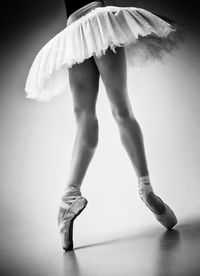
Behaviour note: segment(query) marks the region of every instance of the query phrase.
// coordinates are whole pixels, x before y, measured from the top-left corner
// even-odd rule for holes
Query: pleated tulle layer
[[[71,68],[74,64],[81,62],[95,54],[99,59],[109,47],[115,53],[116,46],[124,46],[126,54],[127,62],[127,66],[140,67],[157,60],[161,60],[164,56],[175,48],[176,44],[176,36],[175,27],[170,24],[159,17],[144,9],[132,7],[126,7],[106,6],[104,7],[98,7],[77,20],[53,37],[38,53],[30,69],[27,79],[25,89],[27,98],[35,99],[39,101],[49,101],[51,98],[67,91],[68,79],[67,68]]]

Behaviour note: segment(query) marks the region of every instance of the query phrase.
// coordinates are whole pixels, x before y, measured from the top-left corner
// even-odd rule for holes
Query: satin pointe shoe
[[[67,202],[62,202],[62,200],[59,204],[58,221],[58,225],[60,236],[62,247],[65,251],[73,250],[73,224],[76,217],[83,211],[86,206],[88,202],[87,199],[81,196],[79,196],[74,199],[72,203],[68,204]]]
[[[167,229],[169,230],[173,228],[177,223],[178,221],[175,214],[171,208],[165,203],[162,200],[159,196],[155,195],[155,194],[151,185],[148,181],[148,179],[145,183],[145,178],[143,178],[143,181],[138,181],[138,185],[140,198],[144,201],[145,205],[149,208],[157,220],[158,221]],[[155,212],[148,204],[146,199],[152,197],[152,193],[159,199],[162,204],[164,208],[164,212],[162,213]]]

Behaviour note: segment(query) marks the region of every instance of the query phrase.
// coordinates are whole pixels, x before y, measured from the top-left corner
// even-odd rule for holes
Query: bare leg
[[[76,128],[76,135],[74,143],[73,148],[69,173],[65,189],[61,197],[61,201],[71,203],[69,195],[77,196],[81,195],[80,192],[80,188],[82,183],[88,167],[93,156],[98,142],[98,121],[96,115],[96,102],[98,93],[99,83],[99,72],[93,59],[94,58],[89,58],[82,63],[73,65],[72,68],[69,68],[69,81],[73,99],[77,130]],[[71,197],[73,202],[74,197]]]
[[[118,125],[120,134],[121,140],[131,160],[137,176],[138,178],[145,175],[149,173],[146,159],[144,146],[143,135],[139,124],[134,116],[128,95],[127,88],[127,75],[126,62],[124,48],[116,48],[118,54],[114,54],[111,50],[107,50],[106,54],[99,59],[95,56],[95,60],[102,77],[110,103],[113,116]]]
[[[127,73],[125,53],[125,49],[122,47],[117,47],[117,54],[113,53],[109,48],[104,56],[100,58],[94,57],[96,63],[102,78],[110,102],[112,113],[116,122],[117,122],[122,143],[126,150],[129,156],[138,178],[149,174],[145,153],[144,141],[141,129],[133,113],[128,95],[127,88]],[[165,209],[163,205],[160,201],[155,194],[151,194],[151,197],[147,199],[149,205],[157,212],[163,213]]]
[[[76,119],[77,127],[76,137],[75,139],[71,161],[71,165],[67,186],[76,186],[80,187],[84,178],[86,171],[93,156],[98,142],[98,122],[95,109],[98,92],[99,84],[99,73],[94,61],[92,58],[86,60],[82,63],[77,65],[77,64],[69,68],[69,77],[70,85],[73,97],[74,105],[74,110]]]

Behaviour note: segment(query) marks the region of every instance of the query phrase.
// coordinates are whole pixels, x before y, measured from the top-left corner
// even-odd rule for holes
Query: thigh
[[[116,109],[125,108],[129,108],[129,110],[131,110],[129,97],[128,98],[127,83],[127,67],[125,51],[124,47],[117,47],[116,50],[117,53],[115,53],[110,49],[107,50],[105,54],[100,58],[95,57],[97,56],[93,56],[99,71],[107,93],[108,97],[109,98],[112,110],[115,111]]]
[[[70,68],[68,68],[69,83],[73,98],[74,106],[75,111],[89,110],[89,109],[94,111],[95,109],[96,101],[98,93],[99,85],[99,72],[97,67],[94,61],[93,57],[90,58],[85,60],[81,63],[79,64],[75,64]]]

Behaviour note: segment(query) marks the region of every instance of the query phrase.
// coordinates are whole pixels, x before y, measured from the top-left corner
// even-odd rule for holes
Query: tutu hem
[[[152,13],[140,8],[126,7],[107,6],[105,7],[99,7],[91,11],[74,22],[55,36],[40,50],[33,63],[29,72],[25,88],[27,99],[34,99],[40,101],[48,101],[53,97],[58,95],[66,91],[67,83],[67,68],[71,68],[75,64],[80,64],[85,60],[95,55],[100,58],[104,55],[109,48],[116,54],[115,47],[125,47],[127,62],[128,66],[141,67],[154,61],[163,59],[167,54],[172,52],[177,47],[176,27],[168,23]]]

